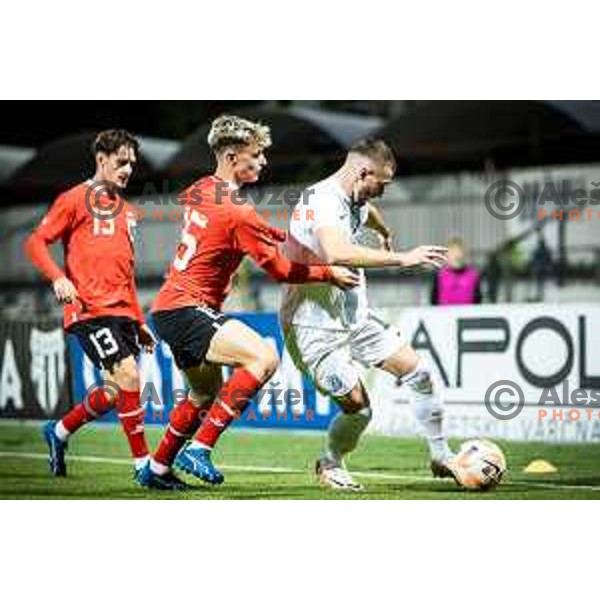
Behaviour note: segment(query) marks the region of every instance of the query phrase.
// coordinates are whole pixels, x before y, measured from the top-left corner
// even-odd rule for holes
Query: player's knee
[[[129,358],[122,361],[113,367],[111,378],[113,381],[123,389],[130,390],[134,390],[139,389],[139,384],[140,384],[138,371],[135,360]]]
[[[371,412],[367,396],[363,394],[350,394],[340,403],[340,407],[343,412],[347,414],[368,413],[370,420]]]
[[[256,353],[253,359],[251,367],[256,376],[262,381],[265,381],[273,375],[277,369],[279,364],[279,358],[276,351],[271,346],[264,344],[260,351]]]
[[[265,374],[267,378],[271,377],[277,369],[279,364],[279,358],[276,351],[270,348],[268,353],[264,356],[263,361],[263,367]]]

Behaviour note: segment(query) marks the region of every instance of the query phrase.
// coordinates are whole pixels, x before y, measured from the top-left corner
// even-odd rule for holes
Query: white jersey
[[[316,233],[320,227],[336,227],[343,230],[351,242],[355,242],[368,216],[368,206],[355,206],[336,180],[331,178],[320,182],[306,190],[301,201],[297,206],[299,218],[290,220],[288,236],[285,247],[287,257],[296,262],[310,262],[312,253],[320,260],[325,260]],[[291,324],[331,330],[348,330],[361,326],[367,320],[368,312],[365,275],[363,269],[356,269],[360,276],[360,284],[348,290],[343,290],[330,283],[318,284],[288,284],[284,287],[281,311],[281,320],[284,325]]]

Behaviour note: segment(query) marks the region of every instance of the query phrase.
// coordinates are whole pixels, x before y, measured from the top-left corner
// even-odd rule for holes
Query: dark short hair
[[[390,165],[394,171],[397,165],[395,156],[391,149],[383,140],[375,138],[365,138],[354,143],[349,149],[349,154],[358,154],[369,158],[380,165]]]
[[[92,150],[95,156],[96,155],[101,152],[107,154],[111,154],[116,152],[123,146],[131,147],[137,155],[139,151],[139,142],[134,136],[127,131],[122,129],[111,129],[109,130],[101,131],[96,137],[92,145]]]

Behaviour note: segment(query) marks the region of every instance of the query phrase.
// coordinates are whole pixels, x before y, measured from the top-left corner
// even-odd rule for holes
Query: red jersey
[[[331,269],[325,265],[308,265],[291,262],[281,254],[277,243],[285,240],[285,233],[271,226],[246,202],[231,195],[235,188],[216,176],[201,178],[183,193],[180,198],[184,207],[184,225],[180,242],[165,281],[151,308],[152,312],[175,309],[203,303],[219,311],[231,288],[233,276],[245,256],[249,255],[277,281],[295,283],[327,281],[331,280]]]
[[[87,182],[78,185],[60,195],[55,201],[45,217],[26,242],[26,250],[35,266],[51,281],[66,275],[74,285],[80,298],[64,307],[64,327],[67,328],[75,322],[103,316],[126,316],[141,323],[145,320],[137,298],[134,273],[134,255],[133,234],[136,223],[136,214],[132,207],[125,201],[120,211],[106,220],[95,217],[86,205],[85,195],[90,186]],[[63,243],[65,272],[56,264],[49,253],[48,246],[60,239]],[[109,198],[103,193],[94,204],[94,211],[101,215],[103,209],[108,212]]]

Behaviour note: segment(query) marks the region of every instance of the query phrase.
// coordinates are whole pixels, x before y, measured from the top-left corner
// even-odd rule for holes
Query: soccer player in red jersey
[[[66,476],[65,453],[68,437],[84,425],[116,407],[133,456],[136,471],[148,460],[149,453],[144,435],[143,410],[140,406],[140,386],[136,359],[141,347],[151,352],[156,341],[146,324],[137,297],[134,274],[134,252],[133,235],[137,215],[119,192],[126,187],[136,163],[139,148],[138,141],[125,130],[107,130],[98,134],[93,145],[96,163],[95,177],[66,191],[58,197],[41,223],[28,238],[25,244],[26,253],[37,268],[52,284],[55,296],[63,305],[64,328],[67,333],[76,335],[86,354],[103,373],[104,382],[113,394],[98,387],[59,421],[49,421],[44,428],[44,435],[49,447],[50,471],[57,476]],[[63,243],[65,270],[61,269],[51,257],[49,246],[59,240]]]
[[[218,160],[215,175],[202,178],[191,186],[182,197],[185,218],[181,240],[166,279],[151,309],[156,332],[170,347],[177,365],[184,371],[190,388],[188,397],[171,411],[169,424],[154,456],[138,475],[138,483],[150,487],[172,489],[172,466],[177,456],[177,466],[209,483],[223,483],[223,476],[212,464],[210,453],[220,435],[276,370],[278,362],[277,352],[254,331],[241,322],[222,314],[221,309],[231,287],[232,279],[243,258],[248,255],[276,281],[296,283],[304,282],[333,283],[343,288],[352,287],[359,281],[353,272],[342,267],[290,262],[280,253],[278,242],[285,240],[285,234],[264,221],[239,193],[240,186],[257,180],[266,162],[264,151],[270,144],[270,132],[268,127],[233,116],[223,116],[213,121],[208,141]],[[234,367],[232,375],[224,385],[221,380],[222,364]],[[180,453],[185,441],[197,428],[197,433],[189,446]],[[208,408],[208,413],[199,429],[199,413]]]

